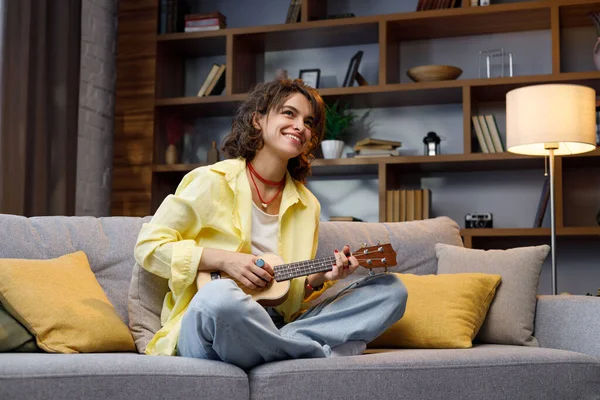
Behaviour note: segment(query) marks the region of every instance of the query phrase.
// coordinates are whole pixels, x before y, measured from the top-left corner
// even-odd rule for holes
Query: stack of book
[[[213,64],[207,76],[201,86],[197,94],[198,97],[213,95],[219,95],[223,90],[225,86],[225,72],[226,64]]]
[[[402,222],[426,219],[430,218],[431,208],[431,189],[396,189],[396,190],[386,190],[386,222]]]
[[[401,146],[401,142],[395,141],[372,138],[367,138],[357,142],[353,148],[356,153],[355,157],[371,157],[388,156],[399,155],[398,150]]]
[[[185,15],[184,20],[184,32],[196,32],[217,30],[226,28],[226,17],[217,11],[217,12],[201,14],[191,14]]]
[[[497,153],[504,152],[505,149],[499,133],[498,126],[494,115],[476,115],[472,116],[472,120],[477,139],[480,147],[483,153]]]
[[[352,216],[330,216],[329,221],[333,221],[352,222],[361,222],[364,221],[360,219]]]

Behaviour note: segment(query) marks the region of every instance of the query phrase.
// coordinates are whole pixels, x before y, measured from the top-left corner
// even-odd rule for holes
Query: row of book
[[[226,65],[224,64],[219,65],[215,63],[212,66],[210,70],[202,84],[197,94],[198,97],[214,95],[218,95],[221,94],[225,86],[225,73]]]
[[[419,0],[417,6],[416,11],[430,10],[437,9],[447,9],[461,6],[461,0]]]
[[[178,0],[160,0],[159,9],[158,33],[160,34],[180,32],[183,30],[184,16],[188,11],[189,8],[187,2],[183,2]]]
[[[431,210],[431,189],[394,189],[386,191],[386,222],[402,222],[426,219],[430,218]]]
[[[476,115],[472,117],[473,125],[480,148],[483,153],[497,153],[504,152],[505,148],[501,138],[496,120],[494,115]]]
[[[389,156],[398,155],[398,148],[400,148],[402,144],[401,142],[374,138],[367,138],[357,142],[353,148],[356,154],[355,157],[360,157]]]
[[[301,6],[302,0],[290,0],[290,1],[286,18],[285,23],[294,23],[299,22],[301,13]]]

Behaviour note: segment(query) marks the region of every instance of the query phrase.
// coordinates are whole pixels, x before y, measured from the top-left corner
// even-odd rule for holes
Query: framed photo
[[[358,68],[362,59],[363,51],[361,50],[356,53],[351,59],[348,68],[343,84],[343,87],[349,87],[353,86],[353,85],[356,80],[358,73]]]
[[[299,73],[299,78],[303,80],[305,84],[314,88],[318,88],[319,86],[320,74],[320,69],[302,69]]]

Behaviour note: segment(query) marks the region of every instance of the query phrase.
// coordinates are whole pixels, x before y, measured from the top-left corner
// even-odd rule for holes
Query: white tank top
[[[261,210],[253,201],[252,204],[251,244],[252,254],[257,255],[264,253],[278,253],[278,215],[268,214]]]

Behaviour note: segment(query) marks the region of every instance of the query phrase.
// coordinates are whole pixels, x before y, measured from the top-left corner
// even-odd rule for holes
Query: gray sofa
[[[486,344],[477,344],[471,349],[416,350],[402,349],[350,357],[292,360],[262,365],[248,372],[221,362],[171,357],[158,357],[129,353],[82,354],[0,353],[0,399],[124,399],[131,400],[200,398],[207,399],[432,399],[600,399],[600,301],[596,298],[581,296],[538,296],[534,334],[541,346],[532,347]],[[0,214],[0,258],[50,259],[79,250],[86,252],[93,272],[120,316],[132,329],[139,351],[143,350],[147,338],[142,331],[157,324],[149,321],[157,310],[135,310],[135,300],[130,293],[132,274],[136,275],[132,253],[137,234],[144,219],[123,217],[98,218],[86,217],[48,217],[28,218]],[[446,217],[432,220],[391,224],[322,222],[319,255],[329,255],[331,247],[349,244],[354,248],[360,243],[391,242],[398,254],[399,265],[393,270],[416,274],[436,273],[434,243],[461,245],[458,226]],[[128,321],[133,314],[139,321]]]

